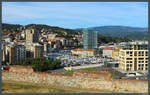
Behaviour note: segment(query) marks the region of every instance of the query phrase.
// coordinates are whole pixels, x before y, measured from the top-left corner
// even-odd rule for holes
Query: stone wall
[[[46,73],[38,72],[34,72],[32,68],[31,67],[15,66],[11,66],[9,70],[3,70],[2,73],[2,80],[7,81],[27,82],[50,85],[54,85],[72,87],[83,88],[90,89],[105,90],[121,92],[127,91],[135,93],[147,93],[148,91],[148,81],[140,80],[128,80],[116,79],[112,79],[111,74],[106,72],[102,72],[86,71],[76,71],[72,74],[74,75],[55,74]]]

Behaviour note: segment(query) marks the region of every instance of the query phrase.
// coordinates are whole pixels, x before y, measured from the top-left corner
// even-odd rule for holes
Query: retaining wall
[[[104,72],[85,71],[76,71],[72,74],[74,75],[55,74],[46,73],[38,72],[34,72],[32,68],[31,67],[15,66],[11,66],[9,70],[3,70],[2,73],[2,80],[10,81],[23,82],[35,83],[49,85],[54,85],[71,87],[84,88],[90,89],[105,90],[121,92],[127,91],[135,93],[148,93],[148,81],[144,80],[127,80],[117,79],[113,79],[110,73]]]

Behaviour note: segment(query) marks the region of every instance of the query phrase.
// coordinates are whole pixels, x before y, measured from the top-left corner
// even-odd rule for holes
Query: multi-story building
[[[35,45],[34,43],[33,52],[33,57],[36,58],[41,58],[43,56],[43,52],[44,50],[43,46],[37,43]]]
[[[24,40],[26,32],[24,29],[21,33],[21,36]]]
[[[25,46],[21,45],[11,45],[13,46],[9,46],[9,63],[13,63],[14,62],[19,63],[17,62],[24,61],[26,58],[26,50]]]
[[[112,52],[112,58],[116,60],[119,60],[119,48],[114,48],[114,50]]]
[[[108,57],[112,58],[112,54],[114,49],[112,48],[104,48],[103,51],[103,57]]]
[[[16,47],[14,46],[9,46],[9,63],[17,62],[16,61],[17,58],[16,53]]]
[[[16,58],[17,62],[23,61],[26,60],[26,47],[23,45],[17,45],[16,48]]]
[[[38,42],[39,38],[39,31],[35,29],[27,29],[26,32],[26,43],[34,43]]]
[[[86,56],[93,56],[97,54],[96,49],[73,49],[72,51],[71,49],[72,55]]]
[[[2,49],[1,54],[2,58],[1,56],[2,61],[5,61],[5,57],[6,59],[5,55],[5,51],[6,50]]]
[[[3,43],[2,46],[2,57],[3,59],[1,60],[6,62],[13,63],[17,63],[21,61],[24,61],[26,58],[26,49],[24,45],[20,45],[17,43],[12,43],[14,42],[10,43]]]
[[[140,41],[136,42],[131,42],[119,44],[121,45],[121,48],[119,52],[119,68],[126,71],[147,71],[148,69],[148,42],[146,41],[147,42],[143,41]]]
[[[97,32],[87,29],[84,29],[83,32],[83,43],[84,49],[93,49],[97,48]]]

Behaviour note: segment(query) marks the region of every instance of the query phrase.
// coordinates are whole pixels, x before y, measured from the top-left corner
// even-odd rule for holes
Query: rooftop
[[[139,45],[148,44],[148,41],[135,41],[133,42],[123,42],[119,44],[121,45]]]
[[[73,49],[73,51],[96,51],[96,49]]]

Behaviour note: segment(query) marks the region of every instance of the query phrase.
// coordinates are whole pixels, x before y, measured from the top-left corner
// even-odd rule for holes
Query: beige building
[[[73,55],[86,56],[92,56],[96,55],[96,49],[75,49],[71,50],[71,51]]]
[[[14,46],[10,46],[9,49],[9,63],[17,62],[15,61],[17,60],[16,47]]]
[[[52,40],[55,39],[56,35],[57,34],[48,34],[48,40]]]
[[[36,58],[41,58],[43,55],[43,46],[39,44],[34,44],[33,51],[33,57]]]
[[[119,60],[119,48],[115,48],[112,52],[112,58],[116,60]]]
[[[148,42],[132,42],[128,43],[124,43],[124,44],[120,50],[119,53],[119,68],[126,71],[147,71],[148,69]]]
[[[38,42],[39,38],[39,32],[37,30],[33,29],[27,29],[26,32],[26,43],[33,43]]]
[[[3,48],[1,51],[1,55],[2,61],[5,61],[5,52]]]

